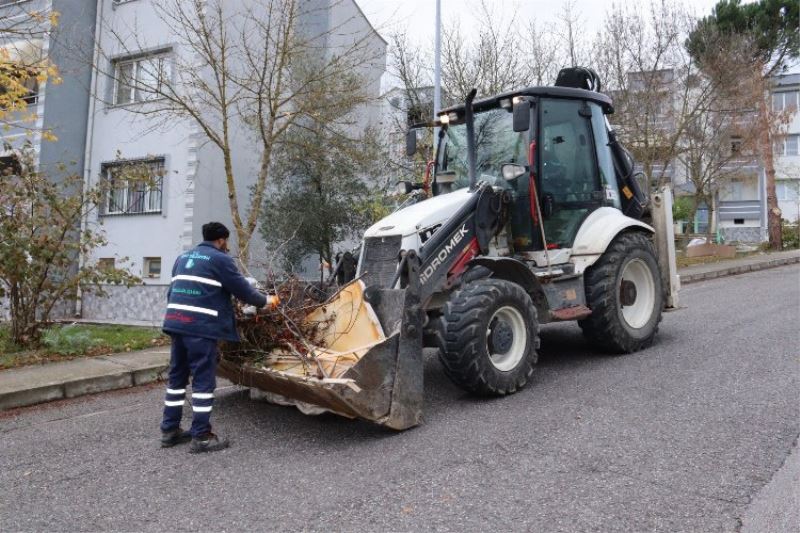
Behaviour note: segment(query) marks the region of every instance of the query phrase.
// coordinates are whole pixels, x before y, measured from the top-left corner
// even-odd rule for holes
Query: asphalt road
[[[0,530],[341,530],[348,531],[489,530],[570,531],[737,531],[752,499],[782,466],[800,432],[800,332],[800,267],[792,266],[686,286],[681,296],[688,309],[666,314],[656,345],[644,352],[619,358],[592,354],[574,324],[545,327],[540,361],[533,385],[513,396],[498,400],[473,399],[449,383],[434,357],[427,360],[425,425],[401,434],[331,415],[308,417],[293,409],[251,401],[245,392],[232,386],[218,392],[216,427],[236,440],[230,451],[193,457],[183,447],[161,450],[157,442],[163,386],[154,386],[66,401],[0,416]]]

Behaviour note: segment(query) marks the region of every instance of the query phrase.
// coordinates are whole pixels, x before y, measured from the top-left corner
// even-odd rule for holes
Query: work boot
[[[219,451],[229,447],[230,444],[227,438],[220,439],[216,434],[210,432],[200,437],[192,438],[189,453],[199,453]]]
[[[191,440],[191,436],[190,432],[182,430],[181,427],[173,430],[164,432],[162,430],[161,443],[161,447],[165,448],[189,442]]]

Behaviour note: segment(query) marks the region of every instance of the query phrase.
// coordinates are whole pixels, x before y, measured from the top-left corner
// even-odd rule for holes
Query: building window
[[[742,138],[737,136],[732,136],[730,140],[731,146],[731,154],[737,154],[741,153],[742,145]]]
[[[791,156],[800,154],[800,134],[794,134],[792,135],[787,135],[780,138],[775,141],[775,153],[779,156]]]
[[[758,181],[755,176],[743,176],[741,177],[734,177],[730,178],[726,186],[720,192],[720,200],[725,201],[751,201],[758,200],[759,195],[757,185]]]
[[[745,219],[743,218],[734,218],[733,222],[734,222],[735,225],[743,225],[745,221]]]
[[[164,172],[164,159],[153,159],[141,161],[129,161],[104,165],[102,169],[102,178],[105,191],[102,214],[107,215],[144,214],[160,213],[162,209],[162,197]]]
[[[100,258],[97,263],[100,270],[111,270],[115,268],[115,258]]]
[[[144,258],[144,262],[143,275],[148,278],[159,278],[161,274],[161,257],[148,257]]]
[[[800,91],[796,90],[791,91],[775,92],[772,96],[773,111],[796,110],[798,107],[798,100],[800,100]]]
[[[798,155],[800,152],[800,135],[794,134],[796,135],[787,135],[784,140],[785,148],[785,155]]]
[[[776,196],[779,201],[797,201],[800,194],[800,180],[788,180],[784,181],[778,181],[776,184]]]
[[[0,177],[11,176],[18,176],[22,172],[22,168],[19,160],[16,155],[8,155],[10,156],[0,157]]]
[[[3,46],[0,52],[0,71],[4,79],[4,84],[0,88],[0,94],[11,92],[22,101],[29,105],[37,103],[39,92],[39,82],[38,78],[41,68],[38,64],[39,60],[35,60],[35,54],[41,53],[36,44],[23,42],[16,42]]]
[[[23,80],[23,84],[27,90],[27,94],[23,98],[26,104],[30,105],[38,103],[39,89],[39,82],[35,75]]]
[[[118,59],[114,61],[114,88],[113,101],[114,105],[120,105],[157,99],[163,88],[164,81],[170,78],[171,66],[170,57],[168,51],[131,58]]]
[[[17,74],[10,74],[10,76],[17,76],[17,77],[13,91],[15,95],[20,94],[20,89],[24,88],[27,93],[20,97],[19,99],[23,101],[28,105],[36,104],[38,102],[39,88],[39,84],[35,73],[31,73],[29,77],[22,78]],[[8,87],[0,87],[0,95],[8,93]]]

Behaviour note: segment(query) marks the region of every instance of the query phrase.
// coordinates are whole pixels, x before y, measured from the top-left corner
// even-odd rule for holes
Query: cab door
[[[581,100],[541,98],[539,107],[539,124],[536,151],[538,163],[537,182],[540,206],[548,248],[570,248],[583,220],[595,209],[608,204],[605,180],[601,178],[592,121],[593,116],[597,114],[602,121],[602,114],[597,106]]]

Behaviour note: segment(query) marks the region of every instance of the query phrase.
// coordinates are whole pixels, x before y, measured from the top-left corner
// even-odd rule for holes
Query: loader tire
[[[653,245],[648,237],[638,232],[628,232],[617,236],[604,253],[587,271],[584,277],[586,300],[592,312],[589,317],[578,322],[585,336],[592,345],[608,353],[619,354],[631,353],[649,347],[653,342],[661,320],[664,297],[660,273]]]
[[[447,375],[455,384],[472,393],[489,396],[500,396],[513,393],[524,387],[532,375],[537,359],[537,350],[539,346],[537,314],[530,297],[519,285],[503,280],[484,278],[465,284],[462,289],[454,293],[444,307],[444,314],[440,319],[439,356]]]

